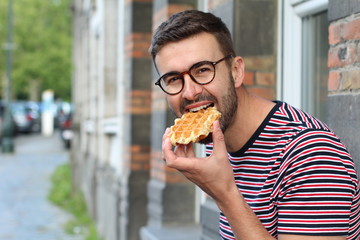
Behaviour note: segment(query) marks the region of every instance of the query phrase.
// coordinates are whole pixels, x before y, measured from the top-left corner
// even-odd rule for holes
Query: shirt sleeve
[[[281,179],[281,185],[278,197],[277,205],[278,209],[278,234],[290,234],[322,236],[335,236],[348,235],[351,219],[354,218],[354,199],[358,198],[359,193],[355,168],[351,157],[343,145],[332,132],[310,130],[302,133],[295,138],[288,146],[285,151],[280,173]]]

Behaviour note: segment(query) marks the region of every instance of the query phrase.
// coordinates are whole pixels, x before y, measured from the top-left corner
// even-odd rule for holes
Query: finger
[[[165,139],[169,137],[168,136],[170,132],[170,128],[166,128],[166,129],[163,135],[162,139],[163,143]]]
[[[213,132],[212,134],[214,147],[212,148],[214,149],[213,151],[214,153],[219,152],[227,152],[225,143],[225,139],[222,130],[221,130],[219,121],[218,120],[214,122],[213,127]]]
[[[176,169],[180,171],[187,171],[193,169],[194,163],[197,159],[195,158],[186,156],[186,152],[185,150],[187,147],[187,145],[178,145],[176,146],[174,151],[172,150],[172,146],[169,138],[166,138],[163,145],[163,158],[165,162],[168,167]],[[192,149],[190,146],[190,150]]]
[[[180,156],[182,157],[186,155],[185,152],[185,145],[181,144],[180,144],[176,145],[176,146],[174,150],[174,152],[177,156],[181,157]]]
[[[186,145],[186,153],[187,157],[193,157],[197,156],[195,155],[194,144],[192,143],[188,143],[190,144]]]
[[[177,145],[175,148],[174,153],[179,157],[195,157],[195,153],[194,150],[193,145],[194,144],[190,143],[185,145],[181,144]]]
[[[167,158],[166,155],[168,155],[172,152],[172,149],[173,147],[168,136],[169,132],[170,132],[170,128],[167,128],[164,133],[162,139],[162,158],[165,163]]]
[[[167,137],[165,137],[162,144],[162,157],[165,163],[166,162],[168,165],[168,162],[176,156],[173,150],[173,145],[171,143],[169,138]]]

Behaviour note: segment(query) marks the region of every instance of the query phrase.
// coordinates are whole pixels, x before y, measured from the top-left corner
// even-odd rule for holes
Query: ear
[[[243,82],[245,75],[245,66],[243,58],[239,56],[235,56],[237,57],[234,57],[232,65],[232,75],[234,80],[234,84],[235,88],[236,88],[240,87],[243,83]]]

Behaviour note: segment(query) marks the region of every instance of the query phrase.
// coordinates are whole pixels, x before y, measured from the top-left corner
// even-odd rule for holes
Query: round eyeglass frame
[[[186,74],[188,74],[192,80],[196,83],[200,85],[205,85],[210,83],[214,80],[216,73],[216,68],[215,66],[219,63],[223,61],[233,57],[232,53],[222,58],[217,61],[213,62],[209,61],[202,61],[194,64],[190,67],[188,71],[181,72],[181,73],[172,72],[170,73],[178,74],[182,82],[182,86],[178,92],[172,93],[165,90],[161,83],[162,80],[165,75],[170,74],[168,73],[167,73],[161,76],[155,83],[155,85],[159,86],[166,94],[171,95],[175,95],[180,93],[184,88],[185,83],[184,76]],[[206,64],[210,64],[213,66],[214,70],[213,77],[208,81],[204,83],[201,83],[196,80],[192,75],[191,73],[190,73],[192,69],[200,63]]]

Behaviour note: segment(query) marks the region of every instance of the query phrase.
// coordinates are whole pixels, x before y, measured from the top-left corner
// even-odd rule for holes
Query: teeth
[[[199,109],[204,109],[210,106],[211,104],[212,103],[205,105],[190,109],[191,112],[195,112],[201,110]]]

